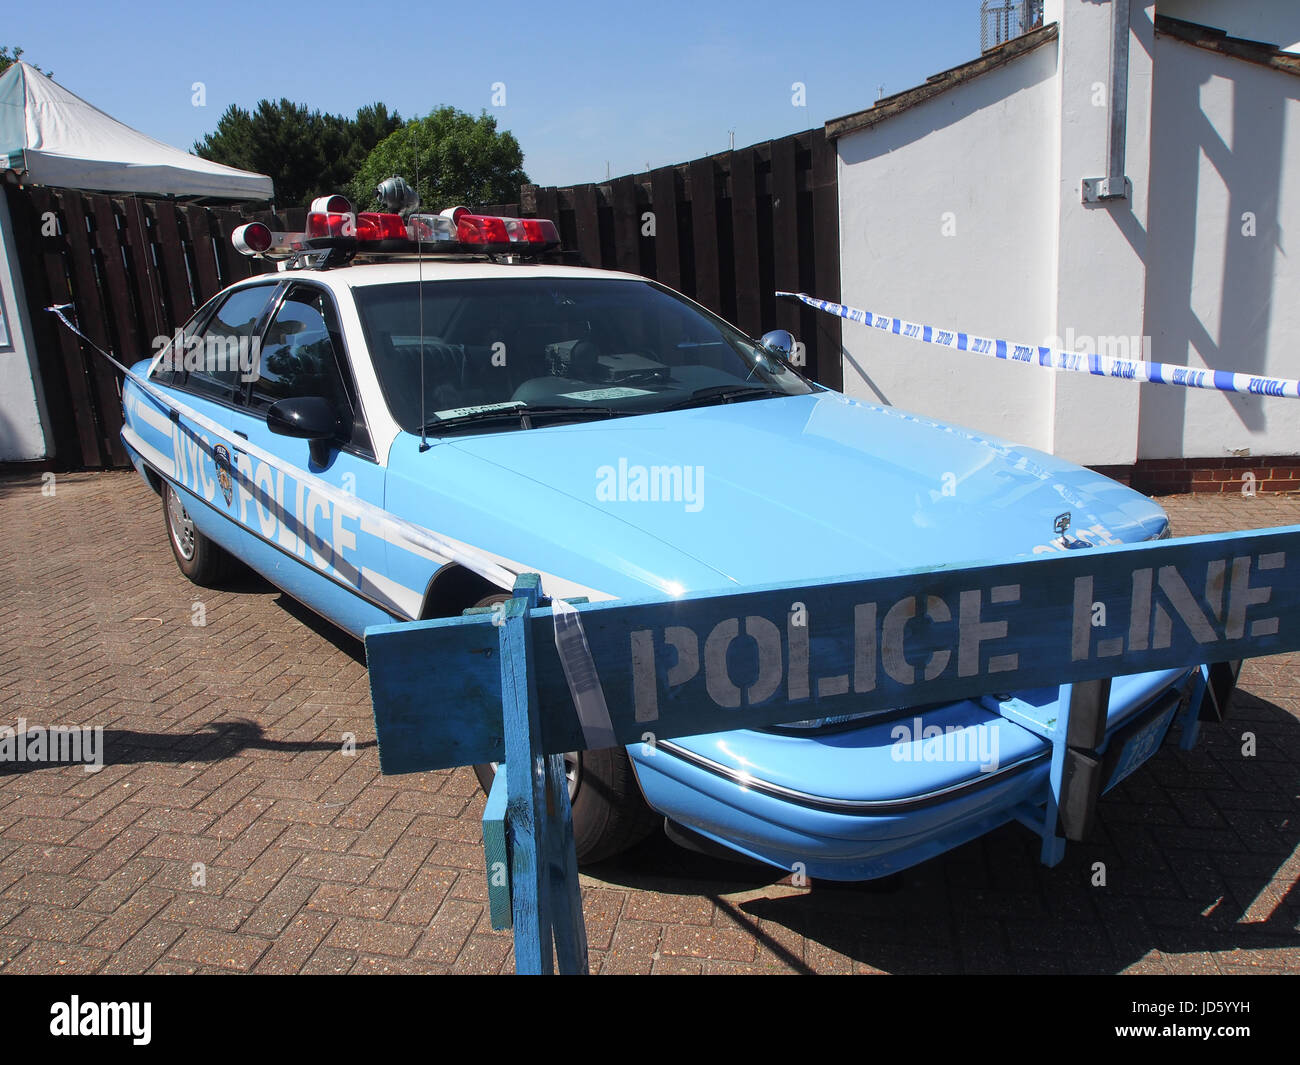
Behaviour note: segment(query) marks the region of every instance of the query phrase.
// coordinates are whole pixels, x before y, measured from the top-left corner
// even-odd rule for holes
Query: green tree
[[[4,73],[13,63],[17,62],[24,53],[24,50],[20,47],[0,46],[0,74]],[[52,72],[37,67],[35,68],[48,77],[53,77]]]
[[[400,116],[390,112],[384,104],[376,103],[360,108],[355,118],[323,113],[282,98],[278,103],[263,99],[252,112],[232,104],[221,117],[215,131],[193,146],[199,156],[242,169],[266,174],[273,178],[277,203],[282,206],[304,206],[314,196],[341,191],[374,147],[402,125]]]
[[[380,182],[393,175],[401,176],[417,188],[423,208],[436,211],[457,204],[472,206],[518,200],[520,186],[529,180],[522,167],[523,153],[514,135],[507,131],[498,132],[495,119],[484,112],[476,118],[447,105],[421,119],[412,119],[372,149],[349,186],[350,198],[364,210],[377,203],[375,190]]]

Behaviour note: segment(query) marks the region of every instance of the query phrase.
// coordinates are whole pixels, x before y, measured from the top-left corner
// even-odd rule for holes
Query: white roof
[[[357,287],[398,282],[416,281],[421,275],[427,280],[462,280],[479,278],[542,277],[580,277],[645,281],[644,277],[607,270],[546,263],[526,263],[510,264],[463,258],[444,258],[431,255],[424,258],[421,265],[414,257],[403,257],[400,261],[360,263],[318,272],[318,276],[329,276],[333,281]]]
[[[0,169],[27,170],[26,182],[49,186],[84,190],[194,198],[220,198],[236,200],[269,200],[274,194],[272,178],[205,160],[153,139],[109,116],[21,60],[0,75]]]
[[[370,261],[322,270],[283,270],[275,273],[255,274],[236,283],[240,286],[274,281],[299,279],[315,281],[331,289],[367,287],[374,285],[417,281],[422,276],[426,282],[491,278],[524,278],[553,277],[610,279],[644,282],[646,277],[610,270],[545,263],[508,264],[473,258],[432,254],[424,258],[422,265],[413,257],[403,256],[393,261]]]

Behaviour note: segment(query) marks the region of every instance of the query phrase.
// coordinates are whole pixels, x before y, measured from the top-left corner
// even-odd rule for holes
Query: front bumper
[[[880,716],[857,728],[807,737],[758,732],[729,732],[629,748],[647,802],[665,817],[735,851],[788,871],[834,880],[862,880],[886,876],[965,843],[1009,821],[1037,815],[1055,822],[1053,779],[1060,785],[1061,765],[1053,766],[1053,742],[998,711],[998,699],[987,699]],[[1130,771],[1153,756],[1171,733],[1174,719],[1194,729],[1196,709],[1188,703],[1203,690],[1200,671],[1182,669],[1115,678],[1107,708],[1105,738],[1095,751],[1102,764]],[[1058,692],[1042,690],[1004,699],[1049,720]],[[1172,692],[1179,696],[1177,714],[1168,713]],[[1102,786],[1111,787],[1121,778],[1112,774]]]

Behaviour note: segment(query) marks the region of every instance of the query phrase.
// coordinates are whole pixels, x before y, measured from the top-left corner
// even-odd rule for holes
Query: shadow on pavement
[[[107,728],[102,731],[103,766],[143,763],[159,764],[218,761],[249,750],[281,751],[294,754],[313,751],[336,752],[340,746],[337,741],[289,741],[268,739],[262,726],[245,719],[211,723],[196,733],[148,732]],[[23,761],[0,761],[0,777],[66,766],[85,766],[85,759],[66,758],[61,760]],[[376,740],[356,742],[357,750],[376,746]]]

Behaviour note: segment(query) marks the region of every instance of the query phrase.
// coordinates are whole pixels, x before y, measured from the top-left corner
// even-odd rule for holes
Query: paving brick
[[[755,954],[755,944],[753,938],[734,928],[687,926],[674,926],[667,929],[661,949],[661,954],[726,960],[747,961],[752,960]]]
[[[351,917],[341,917],[335,925],[327,940],[327,945],[344,950],[403,957],[407,955],[420,937],[420,929],[389,922]]]
[[[254,910],[253,903],[243,900],[229,899],[200,894],[187,894],[174,899],[161,915],[163,919],[189,927],[235,931]]]
[[[312,956],[300,971],[304,974],[313,975],[346,974],[352,970],[358,959],[357,953],[330,947],[322,946]]]
[[[74,907],[94,889],[95,884],[91,881],[75,877],[43,873],[28,873],[6,892],[7,897],[29,903],[48,903],[66,908]]]
[[[423,937],[415,947],[414,957],[450,965],[454,963],[482,914],[482,905],[449,898],[435,915]]]
[[[275,884],[243,926],[243,931],[268,936],[276,936],[293,920],[319,888],[317,882],[294,877],[284,877]]]
[[[370,919],[382,919],[390,912],[399,895],[394,891],[327,883],[320,886],[307,904],[308,910],[317,910],[338,915]]]
[[[601,971],[616,974],[648,974],[659,949],[664,930],[660,925],[636,921],[626,920],[619,923],[611,939]]]
[[[62,943],[79,943],[103,920],[101,915],[49,906],[34,904],[26,907],[4,927],[4,934],[39,940]]]
[[[9,975],[63,973],[97,973],[110,958],[108,951],[65,943],[57,943],[34,940],[25,950],[6,965],[3,971]]]
[[[301,912],[297,915],[278,933],[272,946],[256,965],[256,972],[279,974],[300,972],[333,928],[338,919],[330,914]]]
[[[242,971],[250,970],[266,951],[270,944],[268,940],[257,937],[199,928],[188,928],[168,952],[168,957],[173,960]]]
[[[123,946],[134,937],[172,901],[172,893],[146,887],[137,891],[82,938],[84,945],[113,951],[115,962]],[[148,963],[134,971],[141,971],[155,959],[151,958]],[[171,939],[160,948],[170,945]],[[176,936],[181,933],[177,927]]]

